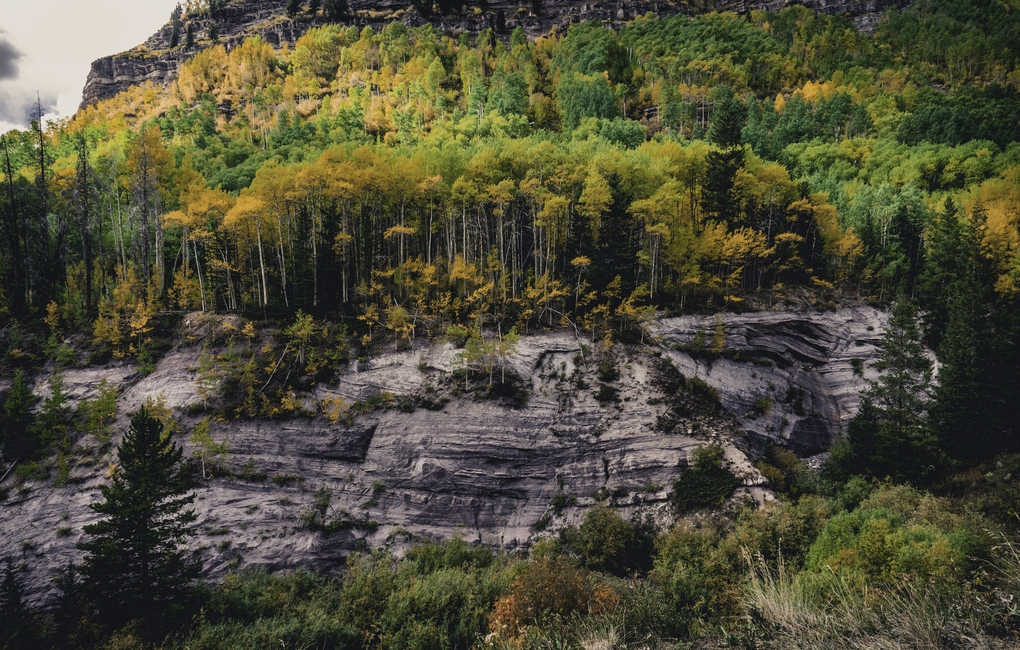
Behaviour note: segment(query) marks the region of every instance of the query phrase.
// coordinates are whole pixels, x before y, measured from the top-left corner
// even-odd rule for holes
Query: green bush
[[[889,584],[908,578],[920,583],[935,582],[946,584],[959,582],[973,568],[975,560],[987,556],[989,544],[982,530],[983,522],[951,513],[943,501],[906,486],[886,486],[877,490],[854,511],[836,514],[827,524],[807,555],[806,570],[811,573],[846,577],[865,584]]]
[[[669,501],[678,514],[683,514],[691,510],[702,508],[719,508],[740,482],[732,472],[722,464],[723,454],[719,447],[702,447],[694,452],[695,461],[693,466],[685,471],[673,484],[673,491],[669,497]]]
[[[580,526],[565,528],[562,534],[563,545],[576,555],[580,564],[589,569],[624,576],[638,572],[643,573],[651,568],[654,531],[650,525],[629,523],[614,509],[602,503],[588,510]]]

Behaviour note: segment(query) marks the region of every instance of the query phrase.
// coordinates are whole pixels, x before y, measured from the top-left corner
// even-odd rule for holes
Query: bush
[[[719,508],[740,482],[732,472],[722,464],[723,454],[719,447],[702,447],[694,452],[695,461],[693,467],[689,468],[673,484],[673,491],[669,497],[669,501],[679,515],[698,508]]]
[[[576,555],[581,565],[589,569],[623,576],[645,572],[651,568],[654,530],[651,525],[628,523],[615,509],[600,503],[587,512],[579,528],[571,527],[564,529],[562,536],[564,545]]]
[[[587,573],[564,556],[542,557],[526,565],[510,586],[510,593],[496,602],[494,610],[488,621],[493,632],[517,635],[525,626],[536,625],[540,626],[554,618],[566,618],[577,612],[585,612],[594,592],[589,584]]]
[[[601,384],[599,390],[595,396],[597,401],[603,404],[619,402],[619,395],[618,391],[615,387],[605,384]]]
[[[987,556],[989,544],[981,530],[983,524],[951,513],[943,501],[905,486],[886,486],[877,490],[854,511],[839,513],[829,521],[807,555],[806,569],[816,574],[839,576],[868,584],[886,584],[909,578],[920,583],[935,582],[946,584],[960,581],[973,566],[974,561]]]

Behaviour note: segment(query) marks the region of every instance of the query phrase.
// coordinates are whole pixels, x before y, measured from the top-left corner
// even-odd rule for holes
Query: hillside
[[[3,134],[0,142],[0,648],[532,648],[821,647],[1000,648],[1018,639],[1020,422],[1020,13],[1014,3],[989,0],[810,6],[565,3],[385,6],[291,1],[189,3],[142,47],[96,63],[83,107],[71,120]]]
[[[147,83],[166,86],[175,79],[179,67],[201,50],[221,42],[229,49],[256,35],[278,49],[285,44],[292,46],[309,29],[331,23],[381,29],[394,20],[412,28],[428,23],[445,32],[480,32],[494,27],[502,13],[499,31],[505,39],[514,28],[521,27],[530,38],[541,36],[553,29],[565,30],[571,23],[599,20],[618,27],[637,16],[652,15],[663,17],[679,13],[688,14],[712,10],[746,12],[752,10],[777,11],[787,4],[779,1],[753,3],[726,1],[710,5],[670,2],[632,2],[598,3],[562,1],[527,3],[495,1],[477,7],[466,5],[464,10],[452,7],[439,14],[412,3],[350,1],[348,14],[331,20],[325,11],[313,17],[305,14],[288,19],[285,10],[288,0],[229,0],[211,12],[186,14],[181,21],[171,20],[134,50],[101,58],[94,62],[83,91],[82,108],[110,98],[132,86]],[[804,5],[818,11],[848,16],[862,29],[871,30],[883,11],[890,6],[904,7],[906,0],[884,0],[825,2],[810,0]],[[194,47],[183,46],[183,31],[192,26],[196,38]],[[176,22],[178,43],[172,47]],[[216,39],[210,38],[210,28],[214,23]]]

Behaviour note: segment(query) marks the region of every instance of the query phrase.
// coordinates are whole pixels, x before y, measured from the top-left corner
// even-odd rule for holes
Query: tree
[[[313,16],[313,17],[317,15],[321,6],[321,0],[310,0],[309,5],[308,11],[309,15]]]
[[[111,622],[122,623],[125,619],[140,617],[148,622],[164,608],[174,603],[181,603],[201,570],[201,561],[190,559],[183,545],[194,532],[191,525],[197,517],[193,510],[184,509],[196,498],[194,494],[186,494],[191,484],[189,473],[181,466],[182,450],[164,432],[164,426],[147,403],[133,416],[130,427],[118,449],[119,465],[110,484],[102,487],[103,502],[91,504],[90,509],[107,517],[83,528],[84,532],[92,538],[78,545],[86,553],[81,567],[85,585],[101,616]]]
[[[719,86],[718,107],[712,117],[712,123],[708,134],[711,141],[724,149],[730,149],[740,144],[742,130],[745,119],[745,112],[739,101],[728,86]]]
[[[860,411],[848,428],[847,449],[841,457],[846,475],[858,474],[911,482],[925,481],[931,476],[938,462],[939,455],[935,438],[931,435],[927,417],[932,385],[933,366],[921,342],[921,332],[916,315],[916,307],[902,297],[894,306],[887,330],[883,338],[881,356],[873,366],[882,373],[864,393]]]
[[[7,556],[3,560],[2,574],[0,574],[0,646],[6,650],[29,649],[37,646],[37,635],[33,619],[24,601],[24,582],[20,574],[20,567],[16,567],[11,557]]]
[[[39,443],[31,430],[35,418],[31,410],[37,400],[26,382],[24,372],[19,369],[15,374],[11,387],[8,391],[4,409],[4,417],[0,427],[0,450],[5,461],[12,461],[29,458],[38,449]]]
[[[328,19],[335,22],[341,20],[347,16],[349,11],[347,0],[325,0],[324,10]]]
[[[191,49],[194,45],[195,41],[193,25],[189,22],[187,25],[185,35],[185,49]]]
[[[211,20],[209,26],[207,29],[207,35],[210,40],[215,42],[219,40],[218,26],[214,19],[212,22]]]
[[[293,18],[300,12],[301,4],[300,0],[288,0],[286,7],[286,12],[288,17]]]

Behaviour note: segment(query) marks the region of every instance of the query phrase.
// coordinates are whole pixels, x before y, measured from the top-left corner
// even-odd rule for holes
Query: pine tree
[[[141,617],[150,622],[164,608],[174,603],[181,603],[201,569],[201,562],[189,559],[183,546],[189,536],[194,534],[191,524],[197,519],[194,510],[184,510],[195,498],[194,494],[187,495],[191,480],[181,463],[182,451],[164,432],[164,427],[146,404],[133,416],[130,427],[118,449],[119,467],[110,484],[102,487],[103,502],[91,504],[91,510],[107,517],[82,529],[92,538],[78,545],[85,553],[82,568],[85,586],[104,619],[117,624],[127,618]]]
[[[190,49],[194,46],[195,40],[193,26],[189,21],[186,28],[185,39],[185,49]]]
[[[317,15],[321,6],[321,0],[310,0],[309,5],[308,11],[309,15],[313,16],[313,17]]]
[[[211,21],[209,26],[207,30],[207,34],[208,38],[212,41],[218,41],[219,36],[217,23],[215,21]]]
[[[925,312],[924,325],[926,340],[937,350],[949,324],[949,301],[953,286],[961,272],[961,261],[964,254],[963,244],[966,235],[961,227],[955,202],[947,196],[941,213],[935,213],[930,226],[926,231],[927,248],[924,255],[923,270],[918,280],[917,289],[920,304]]]
[[[860,412],[849,425],[848,436],[849,453],[844,458],[846,474],[859,474],[902,481],[922,482],[930,477],[939,463],[936,439],[931,435],[927,415],[931,394],[933,367],[921,342],[921,331],[917,320],[916,307],[902,297],[895,305],[882,343],[881,356],[873,366],[882,373],[864,393]]]
[[[288,17],[293,18],[300,12],[301,4],[300,0],[288,0],[286,7],[286,12]]]
[[[31,615],[24,601],[25,589],[20,568],[16,567],[11,557],[7,556],[3,560],[3,567],[0,576],[0,646],[6,650],[30,649],[38,647],[38,631]]]
[[[960,235],[952,252],[954,270],[945,283],[944,295],[947,323],[938,350],[940,363],[939,382],[932,411],[935,429],[944,447],[955,460],[990,458],[999,452],[1020,448],[1017,432],[1020,426],[1020,314],[1012,297],[998,295],[993,287],[999,274],[994,258],[988,251],[985,236],[987,217],[982,205],[973,208],[970,218],[959,222]]]
[[[35,418],[31,410],[37,400],[29,388],[23,371],[19,369],[15,374],[11,387],[8,391],[4,409],[4,417],[0,427],[0,452],[6,462],[30,458],[38,449],[40,443],[31,431]]]
[[[709,139],[723,149],[728,149],[738,146],[741,140],[741,134],[746,116],[744,109],[729,87],[721,86],[718,91],[717,107],[712,116],[712,122],[709,132]]]
[[[173,20],[172,29],[169,47],[171,49],[175,48],[179,45],[180,41],[180,30],[179,23],[177,20]]]
[[[347,0],[325,0],[324,10],[328,19],[335,22],[344,19],[347,15],[349,11]]]

